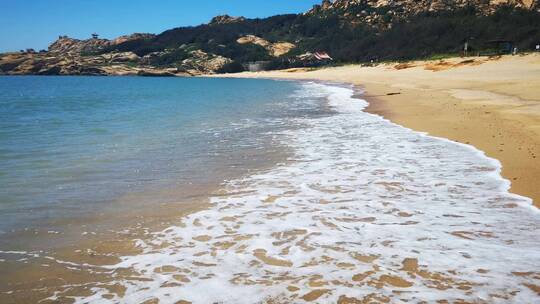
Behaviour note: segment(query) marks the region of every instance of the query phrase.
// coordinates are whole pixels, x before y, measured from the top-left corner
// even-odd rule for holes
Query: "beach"
[[[539,234],[539,210],[531,204],[535,189],[537,118],[534,113],[538,56],[500,58],[450,59],[444,61],[383,64],[373,67],[348,66],[313,70],[296,70],[228,75],[223,77],[273,78],[277,80],[187,78],[159,84],[139,78],[96,79],[109,86],[125,80],[127,89],[137,85],[168,88],[201,86],[186,105],[176,108],[181,111],[200,100],[214,101],[200,107],[204,123],[169,126],[180,140],[187,134],[195,134],[179,146],[156,146],[156,142],[170,143],[174,133],[151,133],[152,144],[135,142],[133,146],[153,148],[151,154],[138,154],[140,164],[162,159],[162,151],[183,157],[176,159],[165,153],[167,163],[185,167],[210,148],[216,151],[193,165],[193,169],[174,177],[187,182],[165,189],[146,187],[146,191],[129,192],[121,197],[122,206],[134,208],[128,217],[116,203],[109,204],[120,212],[114,213],[101,208],[95,219],[116,221],[118,226],[101,226],[101,230],[85,221],[74,245],[19,251],[9,243],[0,250],[0,267],[7,275],[0,283],[0,301],[8,303],[28,302],[121,303],[346,303],[528,303],[540,297]],[[181,116],[172,112],[177,99],[155,93],[145,96],[141,105],[153,105],[161,127],[164,113],[175,123]],[[43,240],[64,239],[71,234],[61,230],[26,230]],[[517,179],[501,177],[501,171],[524,173]],[[87,91],[94,79],[83,79],[81,90]],[[181,149],[200,141],[205,144],[192,151]],[[221,121],[221,111],[233,112],[229,120]],[[228,97],[202,95],[200,88]],[[205,182],[218,178],[223,181],[209,188]],[[150,172],[166,173],[170,165]],[[197,178],[199,172],[210,172],[209,177]],[[477,81],[491,74],[495,80]],[[496,83],[508,90],[503,96]],[[504,72],[518,66],[519,73]],[[197,127],[185,134],[189,125]],[[145,102],[155,99],[168,103]]]
[[[274,166],[226,182],[220,192],[210,196],[210,207],[180,218],[178,222],[137,242],[138,254],[121,256],[118,264],[102,266],[102,272],[130,270],[126,275],[115,275],[108,285],[96,284],[82,297],[73,297],[74,287],[68,285],[48,300],[77,299],[76,303],[102,303],[104,299],[126,303],[454,303],[526,303],[536,301],[540,295],[538,252],[540,222],[537,209],[531,205],[531,200],[508,192],[510,183],[500,176],[500,163],[472,146],[414,131],[396,124],[380,116],[362,111],[369,103],[355,96],[354,87],[304,81],[292,100],[320,103],[331,111],[310,113],[287,120],[287,125],[293,126],[274,133],[292,152],[287,158]],[[122,286],[122,292],[117,291],[112,286]]]
[[[217,77],[241,77],[295,79],[308,79],[355,84],[362,93],[362,97],[370,103],[366,111],[381,115],[400,125],[462,143],[471,144],[502,163],[502,175],[512,182],[511,192],[532,198],[536,207],[540,206],[540,189],[538,182],[540,171],[540,53],[520,56],[454,58],[429,61],[415,61],[404,63],[384,63],[369,67],[354,65],[317,69],[295,69],[289,70],[221,75]]]
[[[7,1],[0,38],[0,304],[113,304],[493,304],[540,303],[540,0],[394,1],[350,0],[254,1],[68,1],[20,1]]]

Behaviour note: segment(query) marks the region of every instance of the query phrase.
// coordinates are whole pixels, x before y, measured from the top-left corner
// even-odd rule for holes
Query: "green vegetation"
[[[174,64],[190,57],[189,53],[186,50],[182,49],[176,49],[168,51],[167,51],[162,55],[151,58],[150,62],[152,65],[159,66],[169,66],[174,65]]]
[[[236,61],[232,61],[234,62],[227,64],[217,71],[219,73],[238,73],[244,71],[244,68],[242,64]]]
[[[277,69],[295,66],[289,58],[306,52],[327,51],[339,63],[421,59],[458,54],[462,51],[464,42],[468,41],[471,54],[495,48],[490,40],[510,40],[521,50],[530,50],[540,42],[540,12],[533,10],[529,10],[503,5],[490,15],[483,15],[473,6],[450,11],[425,12],[403,19],[395,18],[401,13],[399,7],[370,7],[365,4],[361,4],[348,8],[348,13],[375,12],[382,17],[374,25],[345,18],[342,11],[327,11],[314,15],[283,15],[260,19],[247,19],[236,23],[202,25],[194,27],[185,27],[169,30],[151,39],[132,40],[114,47],[118,51],[131,51],[140,56],[172,49],[176,51],[166,52],[154,61],[158,65],[171,65],[188,57],[190,50],[200,49],[206,52],[230,58],[235,62],[223,68],[222,72],[240,71],[243,63],[254,61],[270,61],[269,67]],[[249,44],[240,45],[235,41],[240,37],[248,34],[252,34],[273,42],[280,41],[290,41],[298,46],[289,53],[279,58],[272,58],[265,49],[257,45]]]

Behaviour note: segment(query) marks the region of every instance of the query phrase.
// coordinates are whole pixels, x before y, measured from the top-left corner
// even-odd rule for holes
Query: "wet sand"
[[[128,278],[134,275],[127,268],[112,272],[105,267],[119,262],[121,256],[141,254],[136,242],[151,238],[151,232],[161,230],[177,222],[179,218],[209,208],[208,198],[201,197],[183,201],[159,204],[159,208],[136,210],[129,212],[113,212],[83,219],[75,219],[70,223],[64,223],[66,230],[58,233],[49,233],[39,230],[33,230],[11,236],[20,238],[19,245],[27,250],[0,252],[0,268],[2,272],[0,279],[0,303],[30,303],[42,301],[42,303],[58,303],[71,302],[63,298],[56,301],[43,301],[43,299],[50,297],[56,292],[61,293],[68,291],[73,294],[82,295],[91,295],[90,289],[97,285],[106,285],[119,278]],[[111,293],[122,295],[123,287],[112,284]],[[84,222],[82,226],[76,224],[76,220]],[[13,246],[14,241],[6,240]]]
[[[540,53],[521,56],[453,58],[440,61],[417,61],[405,63],[387,63],[369,67],[364,67],[357,65],[318,69],[297,69],[278,71],[224,75],[219,77],[281,78],[279,79],[308,79],[351,83],[360,87],[364,92],[363,97],[370,102],[369,112],[379,114],[401,125],[436,136],[444,137],[458,142],[470,144],[486,152],[488,156],[500,160],[503,166],[503,176],[512,182],[511,192],[532,198],[536,206],[540,208],[540,188],[538,180],[540,171]]]

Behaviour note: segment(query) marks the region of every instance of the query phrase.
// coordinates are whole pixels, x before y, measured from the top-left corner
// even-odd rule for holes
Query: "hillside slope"
[[[309,52],[328,52],[336,62],[364,62],[374,60],[404,60],[429,57],[436,54],[459,53],[463,48],[464,43],[468,41],[468,50],[473,53],[497,52],[499,47],[495,41],[509,41],[520,50],[530,50],[540,43],[540,8],[537,0],[339,0],[333,1],[326,0],[303,14],[280,15],[262,19],[247,19],[243,17],[217,16],[210,23],[192,27],[181,27],[169,30],[157,35],[147,34],[134,34],[110,40],[94,37],[82,40],[62,36],[45,51],[36,52],[29,50],[16,53],[0,54],[0,74],[121,75],[154,75],[158,76],[191,75],[242,71],[246,63],[254,61],[268,61],[267,67],[274,69],[305,65],[297,56]]]

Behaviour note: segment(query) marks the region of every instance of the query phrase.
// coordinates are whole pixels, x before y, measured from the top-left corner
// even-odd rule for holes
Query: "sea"
[[[62,77],[0,76],[0,274],[0,302],[121,303],[413,303],[431,302],[530,303],[540,302],[540,214],[528,198],[509,193],[510,182],[501,177],[501,164],[473,147],[411,130],[364,111],[367,105],[358,88],[342,84],[254,79],[109,77]]]

